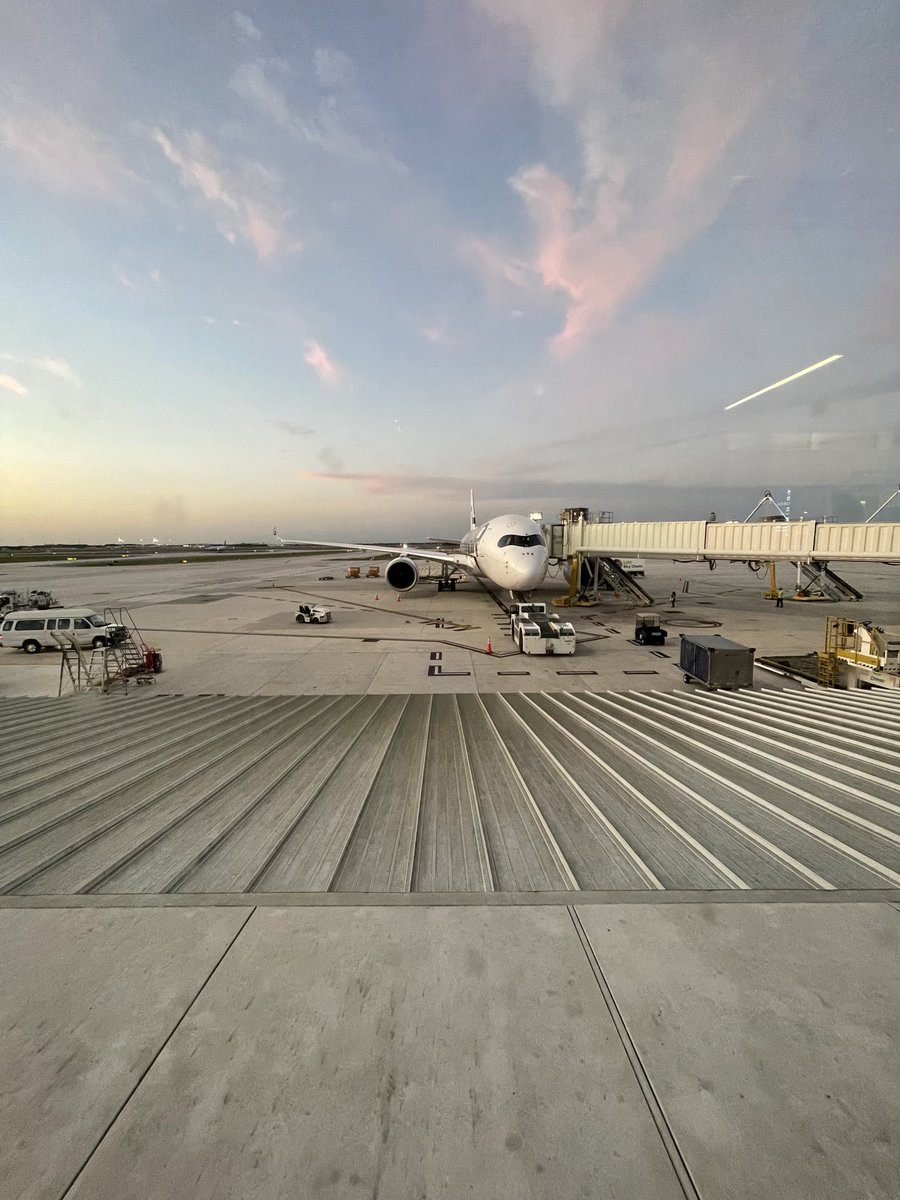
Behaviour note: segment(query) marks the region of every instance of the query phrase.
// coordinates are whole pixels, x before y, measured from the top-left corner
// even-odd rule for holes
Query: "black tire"
[[[520,631],[518,638],[518,645],[520,653],[524,653],[524,638],[522,633]]]
[[[103,636],[98,636],[93,638],[92,643],[92,647],[95,649],[108,645],[108,639]]]
[[[455,592],[456,590],[456,580],[451,580],[450,582],[450,586],[451,590]]]
[[[688,674],[684,674],[683,677],[683,681],[687,684],[691,683],[691,679],[692,677]]]
[[[41,652],[41,646],[39,642],[33,639],[29,639],[23,643],[22,649],[23,649],[25,653],[34,654]]]
[[[296,623],[306,623],[306,617],[302,614],[297,614],[296,619]]]

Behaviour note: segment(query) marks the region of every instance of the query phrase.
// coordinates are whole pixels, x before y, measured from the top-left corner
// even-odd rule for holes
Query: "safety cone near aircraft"
[[[375,602],[379,601],[379,596],[377,593],[374,598]]]
[[[486,653],[490,655],[492,652],[492,647],[490,639],[488,639],[486,647]]]

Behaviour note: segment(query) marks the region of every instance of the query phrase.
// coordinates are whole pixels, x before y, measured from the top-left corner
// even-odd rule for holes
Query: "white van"
[[[9,612],[4,617],[0,626],[0,645],[11,648],[21,648],[27,653],[38,653],[44,648],[58,648],[59,643],[54,640],[53,634],[59,632],[74,636],[76,643],[83,647],[96,647],[108,644],[114,638],[117,627],[109,624],[91,608],[59,608],[51,611],[34,609]]]

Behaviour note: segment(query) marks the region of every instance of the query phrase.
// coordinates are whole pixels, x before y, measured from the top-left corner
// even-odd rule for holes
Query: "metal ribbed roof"
[[[795,692],[706,693],[592,693],[297,697],[135,696],[6,701],[0,762],[0,891],[20,895],[315,892],[360,893],[558,892],[665,889],[879,889],[900,887],[900,696],[885,693]]]

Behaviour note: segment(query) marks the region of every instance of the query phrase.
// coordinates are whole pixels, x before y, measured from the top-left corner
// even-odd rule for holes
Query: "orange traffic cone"
[[[492,648],[490,639],[488,639],[486,647],[486,653],[488,654],[492,654]]]
[[[375,602],[379,600],[379,596],[377,593],[374,598]]]
[[[397,603],[400,603],[401,599],[401,597],[398,593],[396,600]]]

